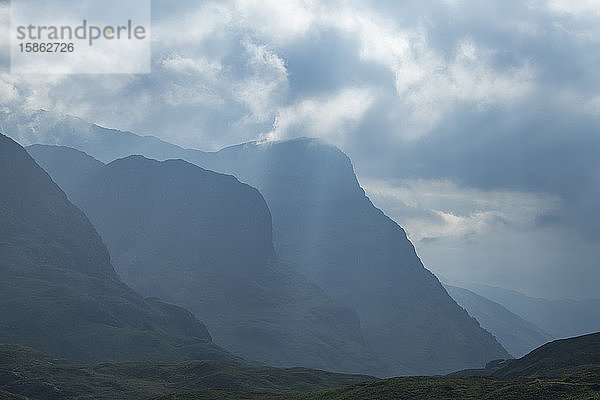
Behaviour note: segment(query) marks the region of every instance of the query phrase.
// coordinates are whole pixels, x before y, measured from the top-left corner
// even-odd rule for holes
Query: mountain
[[[236,354],[248,359],[281,366],[299,365],[336,371],[385,374],[385,367],[370,349],[363,338],[358,317],[354,311],[340,306],[331,301],[322,290],[285,265],[277,258],[272,242],[271,216],[263,198],[257,190],[238,181],[234,177],[215,173],[180,160],[160,162],[136,155],[113,162],[94,171],[70,196],[87,214],[106,242],[116,269],[125,282],[144,295],[157,297],[188,308],[207,323],[217,342]],[[29,150],[60,183],[74,177],[71,168],[61,168],[71,157],[75,163],[84,157],[77,151],[54,147],[36,146]],[[90,168],[80,168],[78,173],[84,174],[98,166],[94,161],[88,159]]]
[[[30,346],[67,359],[84,362],[159,359],[198,359],[239,360],[211,343],[211,338],[205,326],[184,309],[153,299],[144,299],[119,280],[112,267],[107,249],[85,215],[68,201],[64,193],[18,144],[5,136],[0,135],[0,242],[0,343],[14,343]]]
[[[365,400],[396,399],[427,400],[460,400],[467,399],[490,400],[573,400],[578,399],[592,400],[600,398],[600,333],[548,343],[518,360],[509,360],[502,363],[491,363],[505,366],[500,368],[493,366],[487,371],[474,371],[488,374],[488,376],[428,377],[412,377],[385,379],[321,391],[296,394],[276,395],[265,397],[259,394],[225,391],[201,391],[189,393],[180,393],[161,396],[158,400],[207,400],[211,399],[234,400],[240,399],[301,400],[349,400],[358,399]]]
[[[259,189],[265,197],[273,215],[275,246],[281,258],[322,287],[339,303],[357,310],[367,339],[380,356],[385,359],[394,375],[411,374],[437,374],[447,372],[460,365],[482,366],[491,359],[509,357],[493,337],[450,298],[435,276],[424,268],[404,230],[371,203],[358,183],[349,158],[337,148],[312,139],[298,139],[290,141],[264,144],[252,143],[227,148],[205,157],[205,163],[212,169],[229,172]]]
[[[84,153],[69,147],[59,146],[54,146],[50,149],[46,149],[47,146],[42,146],[35,145],[27,147],[26,151],[47,171],[55,182],[67,195],[82,185],[90,175],[94,173],[104,166],[103,163]],[[51,167],[52,171],[48,170],[47,166]]]
[[[444,285],[450,296],[472,316],[476,318],[483,328],[491,332],[510,354],[516,357],[520,357],[543,344],[552,340],[551,336],[533,324],[523,319],[497,303],[480,296],[473,292],[456,286]]]
[[[500,304],[526,320],[533,323],[556,338],[566,338],[600,331],[600,299],[589,299],[577,300],[571,299],[551,300],[540,298],[534,298],[515,291],[481,284],[463,283],[468,289]]]
[[[26,396],[40,400],[84,399],[103,400],[132,400],[151,397],[176,392],[206,389],[225,389],[251,392],[270,393],[291,393],[325,389],[376,380],[372,377],[357,375],[346,375],[301,368],[284,369],[269,367],[252,367],[217,361],[207,361],[161,362],[153,361],[124,363],[74,364],[25,347],[14,345],[0,345],[0,400],[3,393]]]
[[[187,150],[152,136],[141,136],[128,132],[105,128],[88,122],[76,117],[62,115],[44,110],[24,111],[19,112],[0,109],[0,125],[5,133],[24,146],[35,144],[60,145],[78,149],[105,163],[132,155],[144,155],[150,158],[161,160],[182,158],[195,157],[203,152],[196,150]]]
[[[80,120],[65,118],[55,120],[40,112],[26,124],[36,135],[27,136],[28,129],[14,129],[15,135],[25,140],[73,146],[103,161],[110,161],[125,154],[140,154],[157,159],[180,158],[205,168],[234,175],[241,181],[259,189],[266,201],[273,217],[273,238],[276,251],[283,261],[321,287],[340,305],[357,310],[366,340],[388,365],[392,375],[411,374],[441,374],[467,367],[480,367],[490,360],[509,356],[499,343],[450,298],[435,276],[423,267],[403,229],[373,206],[358,183],[348,156],[336,148],[315,140],[301,139],[276,143],[251,143],[227,148],[215,153],[183,149],[151,138],[85,124]]]
[[[577,337],[553,341],[536,349],[520,359],[513,360],[504,367],[495,372],[494,376],[504,379],[542,378],[555,378],[571,374],[578,369],[583,372],[588,367],[600,374],[600,332]],[[595,383],[600,381],[598,375]]]
[[[555,400],[600,399],[600,333],[550,343],[539,348],[519,360],[508,360],[503,368],[493,367],[498,377],[462,376],[457,378],[435,377],[411,377],[376,380],[368,376],[344,375],[298,368],[288,369],[245,367],[215,361],[155,362],[84,365],[72,364],[20,346],[0,345],[0,399],[66,400],[71,399],[135,399],[164,394],[156,400],[238,400],[242,399],[273,400],[360,400],[401,399],[426,400],[480,399],[485,400]]]

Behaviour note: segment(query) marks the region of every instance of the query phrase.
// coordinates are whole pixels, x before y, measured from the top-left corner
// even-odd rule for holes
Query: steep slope
[[[494,376],[505,379],[527,378],[550,377],[560,377],[571,372],[577,367],[595,366],[596,373],[600,372],[600,332],[582,336],[554,341],[546,344],[538,348],[521,358],[516,360],[512,360],[508,365],[495,372]]]
[[[207,323],[217,342],[237,354],[249,359],[282,366],[302,366],[339,371],[384,374],[386,369],[369,348],[362,336],[358,317],[355,312],[335,304],[317,287],[279,261],[272,246],[271,216],[264,200],[257,190],[239,182],[234,177],[211,172],[180,160],[160,162],[136,155],[109,163],[70,195],[87,214],[106,242],[117,270],[125,282],[144,295],[157,297],[188,308]],[[59,171],[49,163],[49,171]],[[67,160],[62,153],[60,161]]]
[[[86,154],[70,147],[58,146],[34,145],[26,148],[27,151],[36,161],[52,178],[55,182],[67,195],[84,183],[89,176],[102,168],[105,164]]]
[[[145,300],[120,281],[113,270],[108,253],[100,238],[83,213],[71,204],[60,189],[20,146],[7,137],[0,135],[0,241],[0,342],[28,345],[56,355],[77,361],[92,361],[199,358],[206,359],[235,359],[230,355],[211,343],[211,338],[205,327],[186,310],[151,299]]]
[[[456,286],[444,285],[450,296],[462,307],[466,309],[469,314],[477,319],[483,328],[484,328],[494,335],[510,354],[516,357],[520,357],[543,344],[552,340],[551,336],[533,324],[523,319],[497,303],[480,296],[473,292]]]
[[[506,351],[463,310],[449,297],[435,276],[425,269],[401,227],[373,206],[358,183],[349,158],[336,148],[314,140],[304,139],[278,143],[239,145],[214,153],[183,149],[148,137],[137,137],[131,133],[105,129],[90,125],[86,127],[81,139],[71,133],[69,118],[64,118],[58,123],[35,123],[38,140],[46,143],[72,145],[103,161],[108,161],[128,151],[159,159],[177,157],[215,171],[233,174],[242,181],[258,188],[265,198],[273,216],[273,236],[276,251],[284,261],[326,290],[336,302],[358,311],[368,341],[390,367],[390,374],[441,374],[464,368],[483,366],[488,360],[508,357]]]
[[[467,366],[480,367],[491,359],[509,357],[495,339],[450,298],[435,276],[423,267],[403,229],[372,205],[359,185],[348,157],[336,148],[311,139],[299,139],[294,141],[265,144],[246,144],[225,149],[205,158],[206,165],[216,170],[230,172],[262,191],[273,214],[275,246],[281,257],[322,287],[338,302],[358,311],[367,339],[390,366],[393,374],[436,374]]]
[[[485,285],[464,283],[468,289],[500,304],[521,317],[533,323],[556,338],[563,338],[577,336],[600,331],[600,299],[588,299],[578,300],[570,299],[552,300],[530,297],[516,291]]]

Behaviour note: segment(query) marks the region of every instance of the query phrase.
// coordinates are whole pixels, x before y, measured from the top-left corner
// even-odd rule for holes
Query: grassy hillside
[[[596,377],[600,384],[600,374],[596,374],[600,369],[600,333],[596,333],[577,337],[554,341],[538,348],[520,359],[512,361],[506,366],[498,370],[494,375],[501,378],[563,378],[573,376],[580,378],[587,376]]]
[[[29,348],[13,345],[0,345],[0,400],[3,392],[38,400],[63,399],[118,399],[123,400],[150,397],[173,392],[216,389],[225,389],[245,392],[282,393],[302,392],[359,383],[375,379],[367,376],[335,374],[328,372],[300,368],[286,369],[267,367],[242,367],[229,363],[214,361],[189,361],[177,363],[161,362],[148,362],[84,365],[73,364],[63,360],[58,360]]]
[[[411,400],[460,399],[487,400],[539,400],[570,399],[593,400],[600,399],[600,333],[557,341],[544,345],[518,360],[514,360],[495,372],[495,377],[464,376],[455,378],[435,377],[418,377],[396,378],[358,384],[351,386],[289,396],[272,397],[256,395],[252,397],[230,392],[202,392],[162,396],[160,400],[242,399],[331,400],[394,400],[398,399]]]
[[[218,361],[191,361],[176,363],[160,362],[78,365],[55,359],[31,349],[12,345],[0,345],[0,399],[23,399],[17,395],[39,400],[91,399],[216,400],[255,400],[398,400],[466,400],[600,400],[600,363],[597,358],[600,348],[598,334],[549,343],[499,371],[498,375],[511,375],[513,379],[504,379],[497,377],[408,377],[379,380],[367,376],[347,375],[298,368],[288,369],[265,367],[242,367]]]
[[[600,385],[591,383],[576,383],[538,380],[521,382],[505,381],[489,378],[475,377],[465,378],[414,377],[410,378],[396,378],[342,388],[292,395],[268,395],[237,393],[226,391],[203,391],[195,393],[176,394],[159,397],[155,400],[211,400],[215,399],[230,400],[244,399],[293,400],[413,400],[557,400],[573,400],[577,399],[594,400],[600,399]]]

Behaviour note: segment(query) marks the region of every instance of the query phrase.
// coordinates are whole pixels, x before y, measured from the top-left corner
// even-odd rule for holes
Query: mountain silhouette
[[[278,259],[272,244],[271,216],[264,200],[258,191],[229,175],[217,174],[181,160],[157,161],[138,156],[131,156],[98,168],[95,160],[88,159],[90,168],[71,169],[62,167],[71,157],[75,163],[85,157],[77,151],[56,147],[35,146],[29,149],[60,182],[71,180],[82,182],[81,175],[89,174],[86,180],[70,195],[89,217],[107,244],[115,266],[125,282],[144,295],[157,297],[188,308],[207,323],[216,343],[247,359],[282,366],[302,366],[338,371],[386,374],[385,367],[370,349],[363,338],[358,317],[354,311],[335,304],[322,290],[288,267]]]
[[[461,285],[478,294],[496,302],[528,321],[533,323],[556,338],[565,338],[583,335],[600,331],[600,299],[559,299],[553,300],[528,296],[517,291],[486,285],[463,282]]]
[[[338,305],[357,310],[366,341],[388,365],[390,374],[443,374],[463,368],[479,368],[489,360],[509,357],[505,349],[450,297],[434,275],[424,268],[404,230],[371,203],[358,183],[349,158],[339,149],[316,140],[303,138],[284,142],[250,143],[234,146],[212,153],[181,148],[151,137],[141,137],[131,133],[107,129],[66,117],[61,119],[46,113],[36,114],[36,142],[73,146],[105,162],[129,154],[140,154],[157,159],[180,158],[207,169],[236,176],[241,181],[257,188],[264,197],[272,214],[274,249],[285,263],[321,287]]]
[[[154,299],[144,299],[119,280],[110,262],[108,251],[84,214],[69,202],[64,193],[34,161],[22,147],[6,136],[0,135],[0,245],[0,342],[26,345],[70,360],[83,362],[145,360],[150,359],[176,360],[194,358],[200,359],[239,360],[213,344],[205,326],[186,310]]]
[[[204,155],[205,165],[215,170],[227,172],[258,188],[264,196],[273,214],[275,246],[281,258],[326,290],[338,303],[357,310],[367,339],[376,351],[389,365],[393,374],[438,374],[450,371],[461,365],[481,366],[491,359],[509,357],[503,347],[471,317],[450,298],[436,277],[423,266],[403,229],[372,204],[359,184],[349,158],[337,148],[314,139],[301,138],[284,142],[242,144]]]
[[[495,336],[511,355],[515,357],[520,357],[543,344],[552,340],[552,336],[547,333],[532,323],[523,319],[510,311],[500,304],[492,301],[469,290],[454,286],[444,285],[449,294],[460,306],[465,308],[470,315],[476,318],[483,327]]]

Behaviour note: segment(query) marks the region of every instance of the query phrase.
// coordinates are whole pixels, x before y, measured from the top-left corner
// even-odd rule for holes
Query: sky
[[[406,229],[426,267],[448,281],[461,280],[500,286],[547,298],[599,297],[600,256],[600,0],[476,0],[335,1],[291,0],[159,1],[152,1],[152,73],[112,75],[13,75],[0,72],[0,108],[5,111],[41,108],[75,116],[105,126],[157,137],[187,147],[211,150],[251,140],[282,140],[301,136],[318,137],[338,146],[352,158],[359,180],[373,202]],[[0,2],[0,49],[6,49],[9,14],[7,2]],[[7,58],[0,55],[0,64],[7,66]]]

